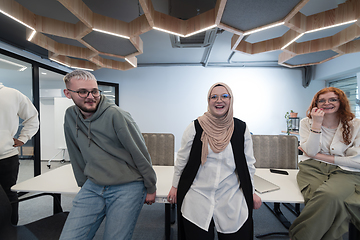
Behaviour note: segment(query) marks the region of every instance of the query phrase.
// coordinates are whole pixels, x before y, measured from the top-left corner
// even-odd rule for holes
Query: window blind
[[[351,109],[357,118],[360,117],[360,108],[359,106],[360,102],[356,99],[359,99],[358,94],[358,89],[357,80],[356,76],[348,78],[329,82],[329,87],[335,87],[340,89],[344,91],[347,96],[349,100]]]

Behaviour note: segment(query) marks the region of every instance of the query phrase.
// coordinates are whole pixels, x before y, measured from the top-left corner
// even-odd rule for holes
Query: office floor
[[[150,206],[144,205],[139,217],[132,240],[161,240],[165,239],[164,227],[165,223],[165,217],[164,204],[157,203]],[[44,196],[40,198],[36,198],[20,203],[19,218],[19,225],[25,224],[50,215],[52,214],[52,198],[49,196]],[[282,225],[267,208],[264,204],[260,209],[254,211],[254,229],[255,235],[263,234],[271,232],[285,232],[287,231]],[[18,182],[20,182],[33,177],[33,161],[29,160],[20,160],[20,169]],[[44,173],[52,169],[68,164],[70,162],[62,163],[55,161],[51,161],[51,169],[47,167],[48,162],[44,160],[41,164],[42,173]],[[73,195],[62,195],[62,206],[64,211],[70,211],[72,205]],[[290,239],[288,236],[273,235],[261,239],[284,240]],[[177,225],[176,223],[171,226],[171,240],[177,240]],[[286,217],[292,222],[296,217],[284,207],[281,208]],[[95,240],[101,240],[104,229],[104,225],[101,225],[94,239]],[[348,233],[343,236],[344,240],[348,239]],[[255,236],[254,239],[258,239]]]

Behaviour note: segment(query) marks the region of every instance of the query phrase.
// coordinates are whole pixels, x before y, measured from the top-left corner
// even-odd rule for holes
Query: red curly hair
[[[317,92],[313,98],[311,104],[306,113],[307,117],[312,118],[310,113],[313,108],[318,106],[317,105],[317,101],[319,100],[319,96],[326,93],[330,92],[334,92],[338,97],[340,102],[340,106],[337,112],[338,115],[343,126],[343,130],[342,134],[344,142],[348,145],[351,141],[350,121],[354,119],[356,117],[355,116],[351,111],[350,105],[347,97],[345,93],[341,90],[337,88],[333,87],[327,87]]]

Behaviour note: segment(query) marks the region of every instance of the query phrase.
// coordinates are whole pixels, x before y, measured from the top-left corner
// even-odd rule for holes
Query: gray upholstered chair
[[[256,161],[255,168],[293,169],[297,169],[298,159],[298,139],[296,136],[284,135],[252,135],[253,143],[254,154]],[[266,203],[263,204],[268,207],[284,226],[287,230],[291,224],[284,216],[280,208],[280,203],[274,203],[273,207],[271,207]],[[300,214],[300,204],[295,204],[295,208],[293,205],[287,203],[283,203],[287,208],[297,216]],[[278,232],[274,233],[263,234],[255,237],[259,238],[264,237],[275,234],[288,235],[288,232]]]
[[[174,164],[174,135],[169,133],[142,133],[143,137],[144,137],[147,148],[152,160],[153,165],[169,166],[173,166]]]
[[[296,136],[284,135],[252,135],[253,143],[254,154],[256,161],[255,168],[274,168],[293,169],[297,169],[298,157],[298,139]]]

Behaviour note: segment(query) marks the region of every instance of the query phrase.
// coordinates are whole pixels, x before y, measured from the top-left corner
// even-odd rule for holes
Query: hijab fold
[[[208,153],[208,144],[214,153],[218,153],[222,152],[228,145],[232,136],[234,130],[233,107],[233,97],[231,89],[227,85],[223,83],[216,83],[209,88],[208,97],[208,111],[198,118],[199,123],[203,130],[201,138],[202,143],[201,164],[203,165],[206,161]],[[224,116],[220,117],[216,117],[211,114],[209,105],[210,97],[212,91],[216,86],[221,86],[225,87],[231,98],[230,99],[229,108],[227,112]]]

